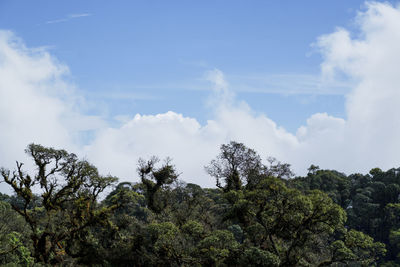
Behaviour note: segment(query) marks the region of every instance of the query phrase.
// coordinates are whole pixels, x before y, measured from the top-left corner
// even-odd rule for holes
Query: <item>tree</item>
[[[264,178],[262,177],[271,176],[281,178],[290,178],[294,175],[290,168],[290,164],[282,163],[273,157],[269,157],[267,160],[269,164],[268,166],[263,164],[261,158],[256,151],[247,147],[242,143],[231,141],[230,143],[221,145],[219,154],[216,159],[212,160],[209,165],[205,166],[205,171],[216,179],[216,186],[227,192],[231,190],[240,190],[244,187],[247,189],[253,189]]]
[[[307,169],[308,171],[308,175],[315,175],[318,170],[320,169],[319,166],[313,164]]]
[[[206,171],[212,176],[216,178],[216,186],[222,189],[226,192],[230,190],[238,190],[242,189],[242,186],[246,184],[254,184],[256,179],[263,170],[264,167],[259,156],[253,149],[247,148],[244,144],[232,141],[230,143],[221,145],[220,149],[221,151],[217,158],[211,161],[209,165],[205,167]]]
[[[199,255],[202,260],[202,265],[207,266],[228,266],[227,261],[236,253],[239,248],[239,244],[235,239],[232,233],[226,230],[218,230],[213,232],[199,242],[198,249]]]
[[[379,242],[374,242],[373,238],[361,232],[353,230],[349,231],[345,230],[344,240],[337,240],[330,245],[330,255],[331,255],[329,259],[320,263],[319,266],[329,266],[335,263],[341,263],[352,266],[370,266],[378,261],[381,257],[385,255],[386,251],[384,244]]]
[[[340,205],[342,208],[346,209],[350,203],[350,199],[351,183],[345,174],[330,170],[320,170],[317,166],[311,165],[308,173],[306,177],[298,177],[289,181],[288,184],[292,187],[296,188],[304,192],[311,190],[320,190],[328,194],[332,198],[335,203]]]
[[[294,174],[290,168],[291,165],[287,163],[283,163],[279,161],[275,158],[274,157],[270,157],[268,158],[269,166],[264,166],[264,174],[265,176],[269,176],[286,179],[293,178]]]
[[[12,205],[13,209],[24,218],[30,229],[30,236],[34,251],[33,255],[36,261],[46,263],[59,261],[66,254],[73,257],[81,257],[77,243],[88,227],[106,222],[109,212],[116,207],[98,209],[97,200],[100,193],[118,180],[111,176],[101,176],[96,168],[85,160],[78,160],[77,156],[64,150],[58,150],[31,143],[25,151],[33,160],[37,169],[37,173],[31,175],[24,172],[22,163],[17,162],[17,169],[11,172],[3,167],[0,172],[4,182],[11,186],[17,196],[21,199],[22,205]],[[34,200],[34,191],[38,193],[40,198],[40,206],[29,208]]]
[[[372,238],[366,235],[360,236],[351,231],[343,237],[337,236],[341,232],[345,231],[344,224],[346,220],[346,212],[323,192],[316,190],[309,191],[305,194],[298,190],[286,187],[284,182],[280,179],[269,176],[264,178],[253,190],[233,191],[224,194],[231,206],[227,214],[227,218],[238,222],[248,238],[242,242],[265,251],[271,256],[279,257],[280,266],[310,265],[314,266],[337,262],[345,263],[347,262],[358,263],[373,262],[384,254],[384,245],[380,243],[374,243]],[[339,244],[341,248],[349,251],[347,256],[335,254]]]
[[[167,158],[164,163],[161,167],[157,168],[156,165],[160,160],[156,157],[152,157],[150,160],[146,161],[142,159],[139,160],[138,172],[140,176],[142,182],[145,187],[145,194],[148,206],[152,211],[156,213],[160,213],[165,207],[166,203],[165,199],[162,199],[162,189],[164,189],[177,180],[178,176],[176,172],[175,168],[171,163],[171,159]]]

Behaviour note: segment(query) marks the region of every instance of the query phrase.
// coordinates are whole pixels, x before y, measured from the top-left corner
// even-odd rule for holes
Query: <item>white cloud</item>
[[[90,13],[74,13],[76,14],[71,14],[67,16],[70,18],[76,18],[85,17],[92,16],[92,14]]]
[[[256,149],[263,157],[272,156],[292,164],[297,173],[304,174],[310,163],[347,172],[365,172],[374,167],[388,168],[398,166],[400,162],[400,104],[400,70],[397,65],[400,60],[400,9],[384,3],[369,2],[356,19],[359,31],[356,35],[344,29],[319,37],[314,46],[318,48],[323,58],[321,65],[322,78],[334,84],[345,76],[355,85],[347,95],[346,106],[347,118],[336,118],[325,113],[315,114],[293,135],[263,114],[255,114],[248,105],[235,99],[222,72],[216,69],[207,73],[205,78],[214,83],[214,91],[207,106],[215,115],[203,126],[197,120],[172,111],[155,115],[120,116],[121,127],[104,126],[99,118],[84,116],[77,97],[63,77],[68,71],[65,66],[57,62],[47,52],[34,52],[25,47],[10,33],[2,32],[0,38],[0,117],[0,135],[0,162],[7,162],[16,159],[27,143],[34,141],[48,145],[67,148],[86,156],[104,172],[119,176],[124,180],[136,181],[135,171],[138,158],[156,155],[161,157],[172,156],[183,180],[213,187],[214,181],[203,171],[203,166],[217,155],[220,144],[236,140]],[[74,138],[84,129],[82,125],[90,125],[89,129],[98,129],[92,142],[83,147]]]
[[[24,160],[24,150],[27,144],[34,142],[49,146],[61,147],[76,151],[79,147],[79,132],[97,128],[103,125],[102,120],[93,116],[83,116],[80,107],[83,100],[76,94],[74,86],[65,81],[69,71],[65,65],[59,63],[45,51],[27,48],[14,34],[8,31],[0,31],[0,157],[0,165],[9,168],[14,167],[15,160]]]
[[[86,155],[103,171],[112,170],[114,174],[125,179],[136,177],[135,170],[139,157],[149,157],[154,154],[163,157],[171,156],[179,171],[182,172],[181,179],[190,182],[198,183],[204,186],[214,186],[214,180],[205,173],[203,168],[217,154],[220,144],[235,140],[243,142],[251,147],[255,147],[261,152],[269,151],[263,156],[275,156],[283,159],[297,144],[296,137],[277,126],[274,122],[264,115],[255,116],[246,103],[235,102],[234,96],[228,89],[228,85],[221,70],[215,69],[206,73],[206,78],[214,84],[214,93],[210,97],[209,106],[214,110],[214,118],[202,126],[196,120],[171,111],[163,114],[145,116],[137,115],[119,128],[110,128],[100,131],[94,142],[86,147]]]
[[[400,141],[397,137],[400,133],[400,86],[400,70],[397,65],[400,60],[400,34],[398,30],[400,26],[400,7],[394,7],[387,3],[367,2],[365,12],[360,12],[356,20],[360,31],[356,37],[352,38],[352,34],[344,29],[339,29],[334,33],[320,37],[318,41],[324,60],[321,66],[324,75],[333,77],[343,74],[357,81],[357,84],[347,96],[347,119],[344,131],[337,131],[342,140],[337,144],[343,151],[342,155],[337,155],[337,158],[344,158],[346,162],[342,166],[347,165],[346,171],[364,171],[375,166],[386,168],[397,166],[400,162],[400,154],[396,152],[400,149]]]
[[[136,172],[136,165],[139,157],[147,158],[153,155],[156,155],[162,158],[169,156],[173,157],[174,161],[179,171],[184,172],[182,176],[187,181],[200,182],[199,177],[205,178],[202,167],[210,159],[210,153],[217,153],[218,145],[223,139],[219,137],[219,133],[220,129],[216,128],[211,121],[207,126],[203,127],[194,119],[185,117],[179,114],[170,111],[164,114],[142,116],[137,115],[121,127],[117,129],[110,128],[102,130],[91,145],[85,148],[87,155],[103,172],[112,171],[112,173],[126,180],[130,180],[137,177]],[[211,187],[212,181],[203,180],[202,183]]]
[[[45,24],[52,24],[66,22],[73,19],[79,18],[92,16],[92,14],[90,13],[77,13],[73,14],[70,14],[67,16],[63,18],[51,20],[46,21]]]

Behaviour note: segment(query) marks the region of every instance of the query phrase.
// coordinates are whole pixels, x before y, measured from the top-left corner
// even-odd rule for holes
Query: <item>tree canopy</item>
[[[139,161],[137,169],[137,183],[118,181],[117,177],[100,175],[95,166],[62,149],[56,149],[34,144],[29,145],[26,150],[36,167],[31,173],[23,169],[24,165],[18,161],[13,171],[2,168],[0,172],[2,180],[13,189],[14,195],[0,194],[0,264],[32,266],[38,265],[158,266],[369,266],[373,265],[394,266],[400,263],[400,184],[399,169],[384,171],[374,167],[368,175],[354,174],[348,176],[337,171],[323,170],[313,164],[305,177],[294,177],[289,165],[270,158],[264,159],[254,150],[234,141],[220,146],[220,153],[204,168],[215,180],[216,188],[203,188],[195,184],[186,183],[178,179],[179,173],[170,158],[162,162],[156,157]],[[101,198],[103,192],[109,192]]]

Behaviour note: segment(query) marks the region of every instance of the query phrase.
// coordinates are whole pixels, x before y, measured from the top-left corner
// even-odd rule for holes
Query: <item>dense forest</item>
[[[37,168],[33,173],[26,172],[22,163],[17,162],[15,170],[0,169],[1,182],[13,189],[13,195],[0,194],[0,262],[2,266],[45,266],[50,265],[73,266],[306,266],[400,266],[400,168],[386,171],[376,168],[372,169],[369,174],[354,174],[348,175],[332,170],[322,170],[312,164],[306,177],[294,177],[289,165],[270,158],[265,165],[260,156],[242,143],[232,142],[221,146],[219,155],[205,167],[205,171],[215,179],[216,188],[205,188],[179,180],[178,171],[170,159],[160,160],[156,157],[140,160],[137,167],[138,183],[119,182],[116,177],[100,175],[95,166],[67,151],[30,144],[26,150]]]

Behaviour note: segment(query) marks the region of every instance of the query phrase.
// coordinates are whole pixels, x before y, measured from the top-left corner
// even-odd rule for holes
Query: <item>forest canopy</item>
[[[323,170],[312,164],[306,177],[294,177],[289,165],[270,158],[266,165],[257,152],[241,143],[233,141],[220,147],[220,153],[205,166],[205,171],[215,179],[216,188],[203,188],[198,185],[179,180],[179,174],[171,159],[160,160],[156,157],[139,160],[137,168],[138,183],[119,181],[117,177],[101,175],[95,166],[64,150],[30,144],[26,150],[36,167],[33,173],[25,171],[23,163],[17,162],[15,170],[0,169],[1,180],[13,190],[13,195],[0,194],[0,264],[11,266],[57,265],[74,266],[80,265],[107,266],[359,266],[396,266],[400,264],[400,169],[382,170],[376,167],[367,174],[356,174],[346,175],[334,170]],[[110,192],[100,199],[99,194]]]

